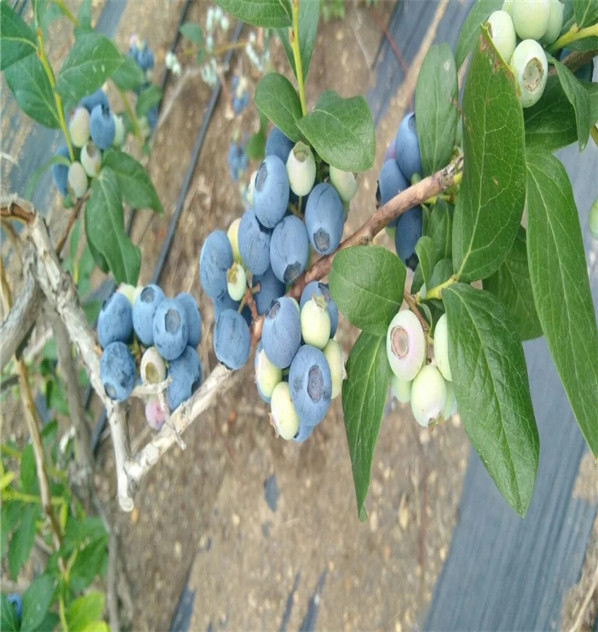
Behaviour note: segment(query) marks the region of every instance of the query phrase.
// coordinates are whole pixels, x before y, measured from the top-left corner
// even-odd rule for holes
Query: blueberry
[[[227,287],[229,295],[236,301],[241,301],[247,288],[247,282],[245,270],[241,264],[234,261],[227,273]]]
[[[400,215],[396,226],[395,239],[395,246],[397,254],[404,264],[413,270],[417,267],[418,259],[415,250],[415,246],[422,234],[422,209],[420,205],[412,208]]]
[[[237,311],[241,302],[233,300],[228,293],[219,298],[214,300],[213,304],[214,314],[214,319],[215,321],[223,310],[227,309],[231,309]]]
[[[412,383],[411,394],[411,403],[412,411],[417,422],[424,427],[428,427],[429,423],[439,418],[442,414],[445,408],[447,399],[447,390],[446,383],[438,369],[431,365],[426,365],[419,372]]]
[[[269,403],[276,385],[282,381],[282,370],[271,363],[264,351],[261,340],[255,353],[254,366],[256,386],[261,397]]]
[[[274,228],[284,216],[289,202],[289,180],[285,165],[276,155],[266,156],[259,168],[254,182],[253,199],[253,210],[258,221],[267,228]]]
[[[293,438],[294,441],[298,443],[302,443],[311,436],[312,433],[315,426],[307,423],[302,420],[300,420],[299,424],[299,428],[297,434]]]
[[[279,280],[274,273],[271,267],[269,267],[263,275],[254,275],[253,280],[254,286],[259,283],[260,289],[253,295],[258,315],[265,314],[272,302],[274,300],[284,295],[286,287],[284,283]]]
[[[331,392],[331,399],[333,399],[342,393],[342,384],[345,377],[345,370],[342,349],[336,340],[330,339],[323,350],[325,356],[329,366],[331,374],[332,391]]]
[[[302,308],[300,313],[302,337],[305,343],[321,349],[325,347],[329,340],[330,336],[331,325],[330,316],[327,310],[325,299],[320,297],[316,297],[306,301]]]
[[[312,246],[319,254],[326,255],[335,251],[341,240],[344,222],[344,214],[342,201],[333,186],[328,183],[320,183],[314,187],[308,198],[305,213],[305,223],[309,240]]]
[[[173,299],[164,299],[158,306],[155,312],[153,323],[153,334],[154,344],[161,356],[166,360],[173,360],[179,357],[183,352],[188,343],[188,327],[185,309],[181,303]]]
[[[81,150],[80,159],[81,164],[87,175],[92,178],[97,177],[100,172],[102,160],[102,153],[90,139],[83,146]]]
[[[447,317],[444,313],[438,321],[434,329],[434,357],[438,368],[445,380],[452,381],[452,375],[449,360],[449,337]]]
[[[102,150],[108,149],[112,144],[115,134],[115,123],[111,112],[109,106],[103,105],[96,105],[91,112],[90,119],[90,136],[96,146]]]
[[[289,154],[286,165],[290,188],[295,195],[300,196],[305,196],[309,194],[314,184],[316,176],[316,164],[314,156],[309,146],[300,141],[295,146]]]
[[[410,181],[415,173],[422,175],[422,167],[418,136],[417,134],[415,113],[412,112],[404,117],[400,124],[395,138],[396,148],[396,161],[405,178]]]
[[[63,164],[57,163],[52,165],[52,174],[55,186],[61,195],[66,195],[68,191],[67,188],[68,175],[69,167]],[[63,157],[70,161],[70,157],[68,149],[66,146],[62,146],[57,149],[54,155]]]
[[[250,334],[249,327],[244,319],[236,310],[226,309],[221,312],[216,321],[213,337],[214,341],[214,349],[217,359],[228,368],[232,370],[236,370],[240,368],[247,362],[250,351]]]
[[[522,40],[529,39],[538,40],[544,36],[547,30],[551,13],[550,0],[516,0],[513,5],[512,10],[512,17],[515,30],[517,34]]]
[[[201,339],[201,315],[196,300],[189,293],[181,292],[174,299],[183,305],[186,316],[188,331],[188,346],[195,348],[197,347]]]
[[[379,205],[384,205],[400,192],[409,187],[409,183],[405,178],[394,160],[389,160],[384,163],[379,175],[376,194],[376,199]],[[389,227],[396,227],[398,221],[397,217],[388,224]]]
[[[426,343],[424,331],[420,322],[413,312],[406,310],[401,310],[393,318],[388,328],[387,333],[386,347],[388,360],[392,371],[400,380],[409,381],[416,376],[425,360],[426,356]]]
[[[294,144],[291,140],[287,138],[279,128],[274,127],[269,134],[266,141],[265,152],[265,156],[276,155],[285,164],[286,164],[289,154],[293,148]]]
[[[233,256],[234,261],[240,263],[242,261],[238,245],[238,234],[241,218],[239,217],[234,220],[229,227],[227,232],[227,236],[231,244]]]
[[[166,377],[166,366],[164,360],[155,347],[149,347],[143,354],[140,365],[140,376],[143,384],[155,384],[164,381]]]
[[[74,146],[80,148],[86,143],[89,138],[90,113],[84,106],[78,106],[71,115],[69,119],[69,135]]]
[[[13,593],[8,595],[8,599],[9,603],[13,606],[17,620],[20,625],[22,616],[22,599],[19,593]]]
[[[143,345],[150,346],[154,344],[153,331],[153,322],[155,313],[159,305],[165,298],[163,291],[156,285],[150,284],[143,289],[134,302],[132,313],[133,325],[135,333],[137,337]]]
[[[165,412],[162,407],[158,398],[154,396],[149,398],[145,406],[145,414],[147,423],[153,430],[158,431],[162,428],[165,422]]]
[[[298,217],[291,215],[286,217],[277,225],[272,234],[269,257],[272,269],[278,279],[286,284],[292,284],[306,268],[309,252],[309,243],[305,225]]]
[[[300,315],[295,303],[289,297],[281,297],[273,302],[267,313],[263,323],[262,338],[263,348],[270,362],[280,369],[284,369],[290,365],[301,344],[301,328]]]
[[[508,12],[501,10],[493,12],[488,19],[488,23],[490,31],[490,35],[495,46],[503,59],[508,63],[514,51],[516,44],[516,35],[511,16]]]
[[[271,232],[260,224],[252,210],[247,210],[242,217],[238,232],[238,242],[239,250],[242,260],[245,265],[252,273],[257,275],[265,273],[270,264]]]
[[[525,108],[532,106],[540,99],[544,91],[546,85],[548,73],[547,60],[546,55],[541,45],[533,39],[525,39],[516,47],[509,64],[519,86],[522,106]]]
[[[289,383],[292,400],[300,420],[309,425],[317,425],[325,416],[330,406],[332,387],[332,380],[329,365],[322,351],[309,345],[303,345],[296,354],[290,367],[289,376]]]
[[[392,160],[396,160],[396,140],[397,139],[393,138],[387,148],[384,156],[384,160],[385,162],[392,159]]]
[[[84,196],[88,189],[88,178],[84,168],[79,161],[73,161],[68,169],[67,182],[67,188],[73,199],[79,199]]]
[[[114,292],[105,300],[99,313],[97,327],[98,339],[101,346],[104,350],[111,343],[117,341],[127,343],[131,340],[133,329],[131,304],[125,295],[119,292]]]
[[[134,388],[136,379],[136,369],[135,362],[128,348],[123,342],[117,341],[109,344],[104,350],[100,360],[100,375],[106,394],[110,399],[121,402],[126,400]]]
[[[391,390],[394,397],[401,403],[405,404],[410,402],[411,396],[412,380],[402,380],[398,378],[393,373],[391,380]]]
[[[169,406],[171,410],[175,410],[182,402],[187,400],[200,385],[202,380],[202,369],[200,361],[196,351],[192,347],[187,346],[178,358],[169,362],[168,375],[172,380],[167,389],[166,395]]]
[[[153,53],[147,45],[138,51],[136,58],[136,62],[140,68],[144,71],[151,70],[154,66],[154,57]]]
[[[205,293],[214,300],[219,298],[227,294],[227,272],[233,262],[233,253],[229,239],[223,231],[218,230],[210,233],[202,246],[199,262],[200,283]]]
[[[271,398],[271,423],[279,436],[283,439],[288,440],[292,439],[299,432],[299,419],[291,398],[290,393],[289,384],[285,382],[279,382],[274,389]]]
[[[81,99],[81,105],[87,109],[91,113],[95,106],[99,105],[103,105],[109,107],[108,99],[106,95],[101,88],[97,90],[97,91]]]
[[[333,185],[343,202],[349,202],[355,195],[357,191],[358,185],[356,177],[352,172],[343,171],[331,165],[329,171],[330,183]]]
[[[322,296],[325,298],[327,307],[331,322],[331,328],[330,337],[334,336],[336,332],[338,324],[338,309],[336,303],[332,298],[327,284],[317,281],[312,281],[306,285],[301,295],[300,302],[301,309],[307,301],[311,299],[314,295],[318,296]]]

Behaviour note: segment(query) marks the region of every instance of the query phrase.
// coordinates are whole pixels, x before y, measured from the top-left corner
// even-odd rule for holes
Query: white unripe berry
[[[123,120],[121,116],[112,114],[113,116],[115,127],[115,133],[112,145],[117,148],[119,148],[123,145],[125,138],[125,128]]]
[[[417,422],[423,427],[428,427],[430,422],[438,419],[441,415],[446,405],[447,393],[446,382],[436,367],[431,365],[427,365],[422,368],[413,381],[411,392],[411,401],[412,411]]]
[[[434,357],[439,370],[444,378],[448,381],[452,381],[452,375],[449,361],[448,322],[446,314],[443,314],[437,322],[434,332]]]
[[[88,110],[82,106],[78,106],[70,117],[69,124],[69,135],[74,146],[79,148],[83,146],[89,138],[90,134],[89,129],[90,115]]]
[[[315,159],[310,147],[299,141],[289,154],[286,164],[286,168],[289,180],[289,184],[292,191],[298,196],[304,196],[308,195],[313,187],[316,176],[316,166]]]
[[[102,161],[102,153],[90,139],[84,145],[81,150],[80,161],[85,171],[89,177],[94,178],[98,176],[100,172]]]
[[[452,382],[446,382],[447,395],[446,398],[446,403],[442,413],[443,418],[446,420],[453,416],[453,415],[457,413],[457,404],[454,387]]]
[[[546,55],[541,45],[533,39],[525,39],[516,48],[510,61],[510,66],[520,87],[522,107],[526,108],[532,106],[540,99],[546,86],[548,71]]]
[[[330,338],[331,325],[330,316],[327,309],[324,297],[315,297],[306,302],[300,312],[301,318],[301,332],[305,343],[323,350]]]
[[[255,375],[256,383],[264,397],[271,398],[275,387],[282,379],[282,370],[271,363],[267,357],[263,349],[258,350],[260,351],[256,351],[255,370]]]
[[[232,248],[233,256],[234,261],[238,263],[242,262],[241,256],[239,251],[238,240],[238,232],[241,219],[240,217],[234,220],[231,224],[227,232],[227,235]]]
[[[387,332],[387,356],[393,373],[400,379],[410,382],[417,374],[425,360],[426,350],[425,335],[421,324],[413,312],[406,309],[398,312],[389,325]]]
[[[391,390],[393,395],[400,403],[405,404],[410,402],[411,397],[412,381],[399,380],[394,374],[391,379]]]
[[[231,298],[236,301],[240,301],[244,294],[247,286],[245,270],[240,263],[234,262],[230,269],[227,272],[227,284],[228,292]]]
[[[513,5],[511,14],[516,33],[522,40],[529,39],[538,40],[543,37],[546,32],[548,26],[550,14],[550,0],[516,0]]]
[[[333,185],[343,202],[349,202],[356,194],[358,187],[357,179],[352,172],[343,171],[331,165],[329,169],[330,183]]]
[[[511,16],[506,11],[500,10],[492,13],[488,19],[488,23],[490,31],[490,35],[495,46],[502,58],[508,63],[512,56],[516,46],[516,35]]]
[[[84,196],[88,189],[88,180],[86,172],[80,162],[76,161],[70,164],[67,180],[67,188],[74,199],[79,199]]]
[[[280,437],[286,440],[290,440],[297,434],[299,427],[299,419],[292,401],[289,386],[287,382],[281,382],[276,385],[272,394],[271,407],[271,422]]]
[[[324,356],[328,362],[331,374],[332,384],[331,399],[333,399],[342,393],[342,386],[345,375],[344,363],[342,349],[337,341],[331,338],[323,349]]]
[[[550,44],[556,40],[560,34],[563,25],[564,7],[560,0],[550,0],[550,14],[547,28],[545,33],[541,40],[546,45]]]
[[[140,368],[140,374],[143,384],[155,384],[164,381],[166,377],[166,368],[164,360],[160,355],[156,348],[152,346],[145,351],[141,359]]]

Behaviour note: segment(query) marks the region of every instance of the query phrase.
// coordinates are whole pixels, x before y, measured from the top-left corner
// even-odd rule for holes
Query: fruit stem
[[[440,300],[442,297],[442,290],[447,287],[451,285],[457,281],[457,275],[453,275],[444,282],[434,287],[429,290],[426,290],[425,297],[420,297],[419,292],[416,296],[416,301],[418,304],[423,300],[436,299]]]
[[[429,325],[417,306],[416,301],[413,296],[406,291],[404,291],[403,297],[409,308],[416,316],[420,322],[425,333],[429,332]]]
[[[55,88],[56,84],[54,74],[45,53],[43,42],[43,34],[41,28],[37,27],[36,32],[38,43],[37,55],[46,74],[53,92],[60,126],[65,138],[71,162],[75,160],[75,156],[65,119],[61,96],[57,92]]]
[[[123,102],[123,104],[131,122],[132,127],[134,136],[135,136],[140,144],[143,144],[143,139],[141,133],[137,116],[130,103],[124,90],[118,88],[118,91]]]
[[[298,82],[300,102],[303,116],[307,114],[305,95],[305,88],[300,50],[299,31],[299,0],[293,0],[292,8],[293,24],[292,28],[290,30],[289,37],[293,53],[295,64],[297,82]]]
[[[548,49],[551,54],[558,50],[565,47],[571,43],[579,40],[594,36],[598,36],[598,23],[581,29],[575,24],[564,34],[553,43]]]

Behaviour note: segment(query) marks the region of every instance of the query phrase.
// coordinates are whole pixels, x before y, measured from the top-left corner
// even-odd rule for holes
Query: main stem
[[[293,26],[290,32],[290,41],[294,58],[297,82],[298,82],[300,102],[303,116],[307,114],[305,95],[305,88],[300,50],[299,27],[299,6],[300,0],[293,0],[292,10]]]

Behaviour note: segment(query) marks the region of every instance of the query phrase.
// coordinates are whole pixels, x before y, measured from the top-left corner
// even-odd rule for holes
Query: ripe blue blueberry
[[[262,334],[262,344],[267,357],[273,365],[281,369],[288,367],[291,363],[301,344],[301,325],[299,312],[293,300],[287,297],[281,297],[273,302],[264,319]]]
[[[271,231],[260,224],[253,211],[249,209],[242,216],[238,232],[238,242],[239,250],[242,260],[245,265],[255,275],[264,274],[270,265]]]
[[[280,128],[274,127],[269,134],[266,141],[265,154],[266,156],[275,155],[285,164],[286,164],[289,154],[294,147],[294,143],[284,135]]]
[[[134,388],[136,379],[136,368],[134,359],[128,348],[123,342],[117,341],[109,344],[104,350],[100,360],[100,377],[106,394],[110,399],[121,402],[126,400]]]
[[[200,283],[205,293],[214,300],[219,298],[227,294],[227,272],[233,262],[233,253],[229,239],[223,231],[218,230],[210,233],[202,246],[199,262]]]
[[[418,136],[417,134],[415,113],[412,112],[404,117],[400,124],[395,138],[396,150],[396,161],[405,178],[410,181],[415,173],[422,175],[422,167]]]
[[[193,296],[185,292],[181,292],[175,298],[175,300],[182,304],[186,315],[188,330],[188,346],[196,348],[201,339],[201,315],[197,304]]]
[[[155,313],[159,305],[165,298],[163,291],[156,285],[150,284],[143,289],[136,299],[133,305],[132,316],[132,320],[135,333],[137,337],[143,345],[150,346],[154,344],[153,331],[153,322]]]
[[[322,351],[309,345],[303,345],[295,355],[290,367],[289,376],[289,384],[292,400],[300,420],[310,425],[316,425],[324,418],[330,406],[332,389],[332,380],[329,365]]]
[[[259,168],[254,182],[253,197],[253,210],[260,223],[267,228],[274,228],[284,216],[289,202],[289,180],[285,165],[276,155],[266,156]]]
[[[91,113],[95,106],[99,105],[103,105],[109,108],[109,103],[106,95],[101,88],[90,95],[86,96],[81,99],[81,105],[87,109]]]
[[[164,299],[158,306],[155,312],[153,323],[153,336],[154,344],[161,356],[165,359],[170,361],[179,357],[183,352],[188,342],[188,325],[185,310],[181,303],[173,299]]]
[[[236,370],[240,368],[247,362],[250,351],[250,334],[249,327],[243,317],[235,311],[230,309],[226,309],[221,312],[218,317],[215,324],[213,337],[214,341],[214,349],[217,359],[228,368],[232,370]]]
[[[103,105],[96,105],[91,112],[89,125],[91,138],[97,147],[103,150],[108,149],[112,144],[115,134],[115,123],[111,112],[109,106]]]
[[[159,115],[158,106],[156,105],[147,112],[146,117],[149,127],[150,131],[154,130],[157,124]]]
[[[288,215],[277,225],[272,233],[269,256],[273,272],[280,281],[286,284],[292,284],[306,268],[309,252],[309,243],[305,225],[299,218],[293,215]]]
[[[136,60],[139,67],[144,71],[153,69],[154,65],[154,57],[153,53],[149,47],[146,44],[142,49],[138,49]]]
[[[98,339],[101,346],[104,350],[111,343],[115,341],[128,342],[131,340],[133,331],[132,314],[132,309],[129,300],[121,292],[114,292],[105,300],[99,313],[97,327]]]
[[[298,443],[302,443],[311,436],[312,433],[315,426],[311,425],[300,419],[298,432],[293,438],[294,441]]]
[[[171,410],[175,410],[182,402],[187,400],[200,386],[202,379],[202,369],[200,361],[196,351],[192,347],[187,346],[178,358],[169,362],[168,373],[172,380],[167,389],[166,394],[168,404]]]
[[[415,246],[422,234],[422,209],[420,205],[412,208],[400,215],[396,226],[395,239],[395,248],[398,255],[405,265],[415,271],[418,264],[418,258],[415,252]]]
[[[344,214],[342,201],[333,186],[328,183],[320,183],[314,187],[308,198],[305,213],[305,223],[309,240],[313,248],[320,254],[324,255],[329,254],[336,250],[341,240],[344,222]]]
[[[253,296],[258,315],[265,314],[273,301],[278,298],[284,295],[286,287],[284,283],[279,280],[274,273],[270,266],[263,275],[254,275],[253,280],[254,286],[259,283],[260,288]]]
[[[306,302],[314,296],[322,296],[325,298],[327,307],[331,322],[331,328],[330,337],[334,337],[338,324],[338,309],[336,303],[331,297],[328,285],[325,283],[317,281],[312,281],[305,286],[300,299],[300,307],[302,308]]]
[[[56,163],[52,165],[52,172],[54,183],[59,193],[63,196],[67,194],[67,184],[69,167],[63,164]],[[68,149],[66,146],[62,146],[57,149],[54,155],[63,157],[70,161],[70,157]]]
[[[17,620],[20,625],[22,616],[22,599],[19,593],[13,593],[8,595],[8,599],[9,603],[13,606]]]

